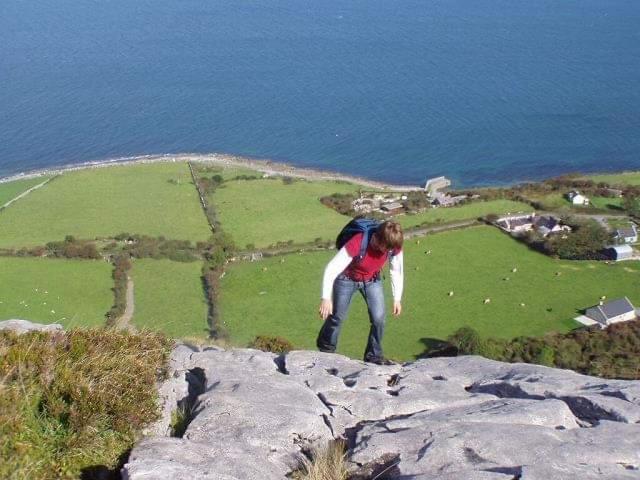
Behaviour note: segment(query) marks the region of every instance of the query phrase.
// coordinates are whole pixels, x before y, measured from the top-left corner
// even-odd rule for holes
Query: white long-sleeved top
[[[322,299],[331,299],[334,281],[349,265],[354,257],[350,256],[345,247],[342,247],[327,265],[324,272],[322,286]],[[391,255],[389,260],[390,266],[390,276],[392,292],[394,301],[400,302],[402,297],[404,280],[403,263],[403,252],[401,251],[396,255]]]

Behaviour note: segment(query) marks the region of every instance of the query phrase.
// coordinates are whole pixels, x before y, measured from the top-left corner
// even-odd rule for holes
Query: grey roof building
[[[632,224],[627,227],[624,227],[616,229],[615,238],[620,242],[630,243],[634,243],[638,241],[638,233],[635,225]]]
[[[624,321],[632,320],[636,318],[636,313],[635,308],[628,298],[624,297],[625,298],[618,299],[586,309],[585,315],[603,326],[607,326],[613,323]]]

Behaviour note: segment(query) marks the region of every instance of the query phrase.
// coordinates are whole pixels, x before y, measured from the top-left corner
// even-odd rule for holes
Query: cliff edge
[[[338,355],[298,350],[282,356],[248,349],[221,350],[214,348],[200,349],[183,345],[174,350],[171,361],[171,378],[160,387],[165,409],[163,417],[133,450],[122,475],[129,480],[199,478],[224,480],[283,479],[297,466],[304,448],[336,438],[347,439],[348,461],[355,478],[400,479],[528,479],[640,479],[640,381],[603,380],[563,370],[525,364],[507,364],[472,356],[428,359],[397,366],[375,366]],[[169,437],[171,413],[177,405],[189,405],[191,419],[182,438]]]

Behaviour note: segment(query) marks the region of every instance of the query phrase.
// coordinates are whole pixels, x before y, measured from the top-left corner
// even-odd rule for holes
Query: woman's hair
[[[400,224],[394,221],[384,221],[378,228],[376,232],[378,239],[388,250],[400,249],[403,244],[403,232]]]

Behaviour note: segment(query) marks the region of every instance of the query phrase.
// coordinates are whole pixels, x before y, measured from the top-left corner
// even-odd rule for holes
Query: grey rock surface
[[[332,439],[346,438],[349,448],[348,461],[355,478],[437,480],[574,479],[640,479],[640,381],[607,380],[534,365],[501,363],[478,357],[434,358],[403,365],[377,366],[326,353],[298,351],[283,356],[246,349],[224,351],[213,348],[201,350],[180,345],[172,354],[170,378],[160,388],[164,417],[149,429],[149,436],[136,445],[123,469],[123,477],[131,480],[200,478],[230,480],[285,479],[310,445],[321,445]],[[171,413],[179,403],[188,404],[192,418],[182,438],[169,437]]]
[[[59,324],[45,324],[35,323],[27,320],[19,319],[9,319],[11,320],[0,321],[0,330],[11,330],[19,334],[25,333],[31,331],[58,331],[63,329],[63,326]]]

